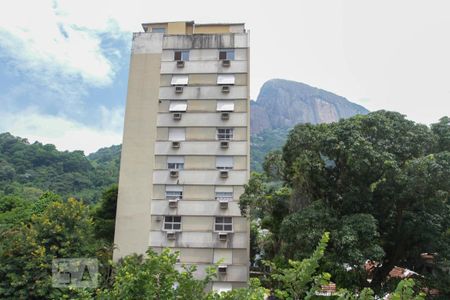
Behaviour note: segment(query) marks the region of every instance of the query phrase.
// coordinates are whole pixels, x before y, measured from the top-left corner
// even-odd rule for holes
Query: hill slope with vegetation
[[[28,198],[36,198],[45,191],[51,191],[65,197],[75,197],[88,202],[94,202],[98,200],[103,189],[117,182],[120,153],[120,146],[115,146],[105,149],[101,149],[96,153],[86,157],[82,151],[58,151],[53,144],[30,143],[25,139],[4,132],[0,137],[0,196],[13,194],[22,195]]]

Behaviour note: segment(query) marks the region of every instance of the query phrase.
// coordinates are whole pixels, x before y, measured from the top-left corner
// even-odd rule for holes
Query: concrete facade
[[[115,239],[116,249],[113,254],[115,260],[132,253],[142,254],[150,247],[157,251],[167,247],[180,252],[180,264],[196,264],[198,268],[197,275],[202,276],[207,266],[217,262],[226,267],[226,272],[220,274],[211,287],[217,290],[225,290],[245,286],[248,280],[249,268],[249,221],[240,214],[238,201],[249,178],[249,41],[244,24],[195,24],[191,22],[143,23],[144,32],[134,34],[132,48],[120,173]]]

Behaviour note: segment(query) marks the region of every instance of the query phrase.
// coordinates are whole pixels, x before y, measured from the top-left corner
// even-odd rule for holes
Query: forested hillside
[[[262,172],[262,166],[265,156],[271,151],[279,149],[283,146],[286,141],[287,136],[290,128],[278,128],[274,129],[267,129],[257,134],[251,134],[251,170],[253,171]]]
[[[39,197],[43,191],[51,191],[66,197],[75,197],[88,202],[94,202],[98,200],[102,190],[106,187],[117,182],[120,146],[113,146],[107,149],[102,149],[87,158],[82,151],[58,151],[54,145],[36,142],[31,144],[25,139],[13,136],[8,133],[2,133],[0,137],[0,196],[13,194],[35,199]]]

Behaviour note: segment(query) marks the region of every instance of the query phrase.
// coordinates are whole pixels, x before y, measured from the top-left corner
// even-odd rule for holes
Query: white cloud
[[[7,131],[30,140],[53,144],[60,150],[84,150],[87,154],[102,147],[121,143],[124,111],[122,107],[111,108],[88,102],[89,88],[110,86],[114,82],[116,73],[125,63],[123,54],[129,47],[119,49],[118,45],[131,41],[131,35],[126,28],[132,18],[125,8],[129,5],[123,2],[95,1],[50,0],[32,1],[18,0],[9,2],[6,9],[0,10],[0,56],[8,63],[4,67],[21,80],[9,90],[0,95],[0,132]],[[87,104],[95,119],[96,125],[87,125],[79,120],[86,118],[81,115],[85,110]]]
[[[111,83],[115,73],[115,68],[113,63],[105,54],[101,46],[101,39],[100,34],[105,32],[96,27],[81,26],[75,18],[70,18],[71,14],[58,6],[58,2],[49,0],[33,1],[16,0],[8,2],[8,9],[0,9],[0,48],[6,52],[8,57],[14,61],[13,66],[36,79],[60,81],[62,79],[77,80],[81,79],[86,84],[96,86],[104,86]],[[108,26],[114,28],[111,21]],[[91,14],[85,14],[94,19]],[[108,29],[104,25],[102,30]]]
[[[100,126],[101,128],[116,131],[122,131],[124,122],[124,108],[122,108],[122,107],[109,109],[104,106],[100,106],[100,111],[101,119]]]
[[[54,144],[58,150],[67,150],[71,151],[78,150],[82,150],[87,154],[94,152],[102,147],[118,144],[122,143],[122,133],[121,128],[115,128],[106,124],[104,128],[92,128],[80,123],[68,119],[61,116],[52,116],[39,114],[35,109],[29,109],[18,115],[0,115],[0,128],[7,127],[7,131],[14,135],[26,138],[31,142],[38,141],[44,143]]]

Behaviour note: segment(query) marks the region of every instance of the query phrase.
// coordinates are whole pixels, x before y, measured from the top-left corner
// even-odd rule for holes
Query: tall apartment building
[[[219,275],[212,288],[218,290],[227,290],[247,285],[249,269],[249,222],[240,213],[238,201],[249,178],[249,37],[244,24],[197,24],[193,22],[143,23],[144,32],[134,34],[133,38],[120,173],[115,239],[114,260],[132,253],[144,253],[150,247],[157,251],[169,247],[180,252],[180,264],[194,264],[198,266],[198,275],[202,276],[207,266],[220,261]]]

